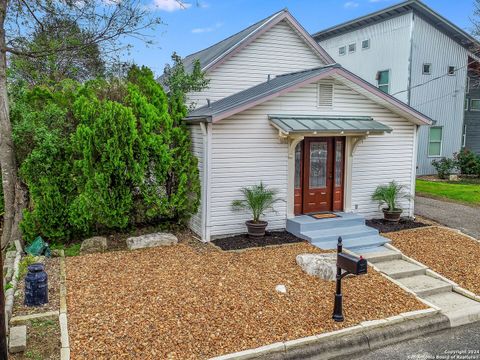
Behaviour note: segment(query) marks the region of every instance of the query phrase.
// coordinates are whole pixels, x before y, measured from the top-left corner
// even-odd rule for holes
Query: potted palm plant
[[[234,200],[231,207],[235,210],[247,210],[251,212],[252,216],[252,220],[245,221],[249,235],[252,236],[260,237],[265,235],[265,230],[269,222],[260,219],[268,209],[273,209],[273,204],[280,200],[277,196],[278,191],[275,189],[270,189],[261,182],[259,185],[254,185],[249,187],[245,187],[241,189],[244,198],[241,200]]]
[[[385,221],[398,222],[403,211],[398,204],[398,200],[401,198],[410,198],[410,194],[405,192],[405,186],[397,183],[393,180],[387,185],[379,185],[376,189],[372,196],[372,200],[379,201],[379,207],[386,205],[382,210],[384,214]]]

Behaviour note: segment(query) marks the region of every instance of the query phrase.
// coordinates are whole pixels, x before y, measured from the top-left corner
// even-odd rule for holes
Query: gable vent
[[[333,95],[334,87],[333,83],[319,83],[318,86],[318,106],[321,107],[327,107],[331,108],[333,105]]]

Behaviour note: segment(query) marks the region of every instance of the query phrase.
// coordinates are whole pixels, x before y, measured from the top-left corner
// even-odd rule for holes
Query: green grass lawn
[[[416,184],[416,194],[422,196],[426,196],[455,201],[472,205],[476,205],[480,206],[480,182],[476,180],[464,180],[457,182],[436,182],[417,179]]]

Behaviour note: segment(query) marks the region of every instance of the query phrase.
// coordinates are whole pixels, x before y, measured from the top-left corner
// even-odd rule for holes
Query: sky
[[[306,30],[312,33],[360,16],[365,15],[400,2],[399,0],[191,0],[185,1],[185,6],[179,6],[177,0],[144,0],[156,15],[160,17],[164,24],[158,27],[151,35],[154,43],[148,46],[144,43],[136,40],[131,40],[133,47],[129,54],[125,54],[125,58],[138,64],[150,67],[157,75],[161,74],[166,63],[170,61],[171,54],[175,51],[183,57],[189,54],[205,48],[286,7]],[[471,20],[473,13],[473,0],[423,0],[427,5],[467,32],[471,32]]]

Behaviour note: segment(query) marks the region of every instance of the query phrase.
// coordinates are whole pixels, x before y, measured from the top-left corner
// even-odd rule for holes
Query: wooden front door
[[[310,213],[332,211],[343,211],[344,177],[344,163],[345,141],[343,137],[326,137],[324,138],[307,138],[297,146],[295,153],[295,192],[294,211],[295,215],[303,213],[306,214]]]

